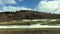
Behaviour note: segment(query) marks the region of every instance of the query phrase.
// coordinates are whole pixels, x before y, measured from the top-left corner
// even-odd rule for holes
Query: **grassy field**
[[[3,28],[1,29],[0,27],[0,34],[60,34],[60,28]],[[7,22],[3,23],[0,23],[0,25],[28,25],[40,23],[42,25],[53,25],[60,24],[60,19],[56,19],[56,21],[50,21],[54,19],[48,19],[45,21],[44,21],[41,19],[37,21],[19,21],[15,22],[17,21],[13,22],[9,22],[5,23]]]
[[[35,22],[34,20],[26,21],[21,20],[17,21],[13,21],[5,22],[0,22],[0,25],[28,25],[40,23],[42,25],[53,25],[60,24],[60,19],[35,19]],[[51,22],[51,20],[52,20],[52,21]],[[55,20],[57,21],[54,21]]]
[[[16,29],[10,28],[12,29],[0,29],[0,34],[60,34],[60,28],[39,28],[27,29],[21,29],[17,28],[19,29],[14,28]]]

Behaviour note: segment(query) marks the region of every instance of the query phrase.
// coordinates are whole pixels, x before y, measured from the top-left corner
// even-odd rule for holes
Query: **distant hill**
[[[0,21],[8,21],[15,20],[28,19],[48,19],[53,18],[51,19],[56,19],[60,18],[60,14],[56,14],[46,13],[36,11],[24,10],[19,10],[21,11],[11,12],[0,12]]]

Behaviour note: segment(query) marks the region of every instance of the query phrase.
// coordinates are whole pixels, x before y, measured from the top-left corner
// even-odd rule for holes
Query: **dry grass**
[[[34,28],[36,29],[32,28],[34,29],[0,29],[0,34],[60,34],[60,29],[58,28],[44,28],[46,29],[43,28],[39,29],[41,28],[38,29]]]

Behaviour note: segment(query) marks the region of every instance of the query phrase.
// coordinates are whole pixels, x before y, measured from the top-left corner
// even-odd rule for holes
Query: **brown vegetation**
[[[0,22],[3,21],[10,21],[15,20],[28,19],[50,19],[50,18],[54,19],[55,17],[55,19],[60,18],[60,14],[56,14],[46,13],[35,11],[23,10],[19,11],[13,12],[0,12]]]
[[[0,34],[60,34],[60,30],[0,30]]]

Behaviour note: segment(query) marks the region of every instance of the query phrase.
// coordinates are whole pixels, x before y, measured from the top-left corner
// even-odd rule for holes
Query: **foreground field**
[[[0,34],[60,34],[60,29],[58,28],[42,28],[38,29],[35,28],[31,29],[0,29]]]
[[[30,25],[40,23],[40,25],[57,25],[58,24],[59,26],[60,22],[60,19],[35,19],[31,20],[23,19],[25,20],[21,20],[15,21],[17,20],[5,22],[0,22],[0,25]]]

